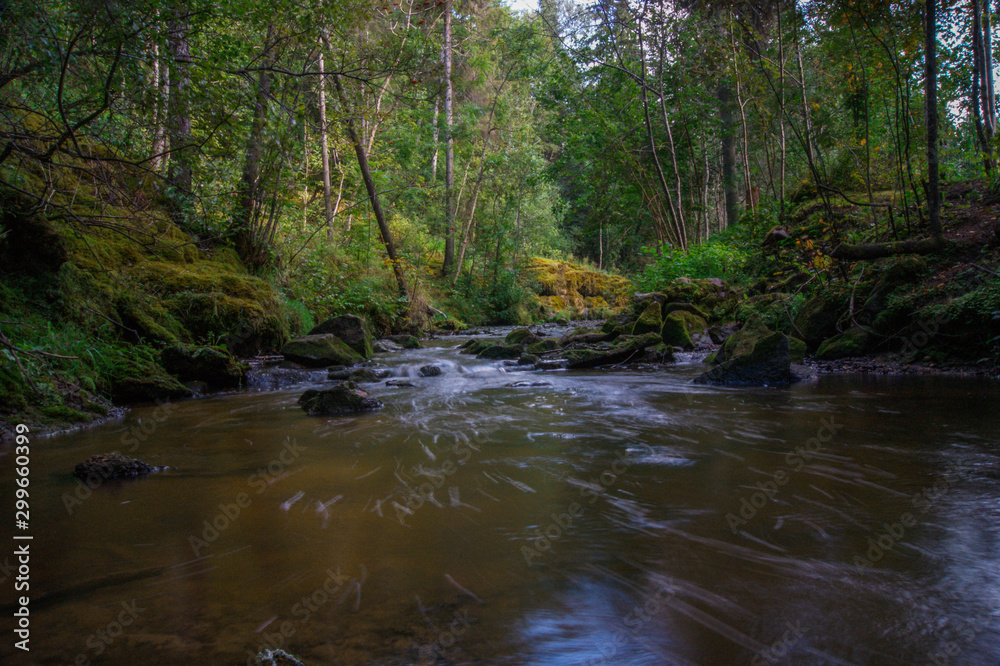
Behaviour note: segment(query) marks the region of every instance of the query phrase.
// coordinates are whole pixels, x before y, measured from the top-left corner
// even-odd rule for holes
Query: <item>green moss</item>
[[[478,359],[500,360],[501,359],[516,359],[520,357],[522,353],[521,347],[517,345],[497,344],[493,344],[488,346],[477,354]]]
[[[650,332],[659,332],[663,326],[663,321],[660,303],[654,301],[645,308],[632,327],[632,334],[639,335]]]
[[[736,357],[750,354],[757,341],[771,334],[771,332],[758,315],[752,314],[740,329],[727,338],[713,358],[712,363],[721,363]]]
[[[527,328],[516,328],[509,333],[505,339],[505,343],[509,345],[523,345],[532,344],[538,341],[540,339]]]
[[[93,419],[92,415],[64,406],[52,406],[42,407],[39,411],[46,416],[54,420],[70,423],[82,423],[87,422]]]
[[[821,291],[802,305],[795,317],[793,327],[796,336],[801,338],[811,347],[817,347],[822,341],[837,333],[837,324],[847,311],[848,294],[840,289],[826,289]]]
[[[528,346],[526,351],[532,354],[538,354],[556,350],[560,348],[559,342],[553,338],[545,338]]]
[[[788,338],[790,355],[792,362],[800,364],[804,363],[804,359],[807,348],[806,343],[794,337],[786,336]]]
[[[861,355],[868,351],[872,341],[872,334],[865,329],[856,326],[823,342],[819,347],[816,354],[817,358],[824,360],[832,360]]]
[[[694,336],[704,333],[707,328],[707,324],[703,318],[685,311],[680,310],[672,312],[666,316],[660,334],[664,343],[670,345],[690,349],[694,347]]]

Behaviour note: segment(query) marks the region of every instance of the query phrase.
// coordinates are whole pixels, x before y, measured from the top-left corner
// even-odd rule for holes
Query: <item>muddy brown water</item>
[[[240,392],[132,411],[118,423],[33,441],[31,460],[31,653],[14,650],[11,577],[5,569],[2,663],[241,664],[262,648],[281,647],[309,664],[493,663],[508,664],[999,664],[1000,654],[1000,386],[969,378],[828,376],[789,388],[737,390],[692,385],[701,365],[688,362],[657,371],[518,372],[457,354],[457,337],[381,359],[401,376],[431,362],[445,369],[439,377],[408,377],[415,387],[368,386],[387,406],[380,412],[341,418],[308,418],[295,403],[305,387],[322,383],[323,372],[289,390]],[[94,454],[116,449],[170,469],[147,479],[87,489],[69,474],[76,463]],[[0,540],[12,544],[14,451],[6,446],[0,456]]]

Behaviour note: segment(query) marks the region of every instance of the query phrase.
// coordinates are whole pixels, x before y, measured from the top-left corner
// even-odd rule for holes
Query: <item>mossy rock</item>
[[[649,360],[660,363],[675,362],[675,355],[673,347],[660,342],[646,349],[646,355]]]
[[[658,344],[662,341],[657,333],[647,333],[639,336],[623,336],[616,340],[614,344],[605,348],[588,348],[565,350],[557,357],[568,361],[568,369],[579,369],[592,368],[626,362],[635,359],[647,348]]]
[[[740,302],[733,314],[738,321],[745,321],[755,314],[771,329],[788,333],[791,329],[792,321],[789,315],[792,295],[779,292],[773,292],[750,297]]]
[[[539,341],[529,345],[526,350],[528,353],[535,354],[541,354],[561,348],[558,340],[551,338],[544,338]]]
[[[680,347],[684,349],[693,349],[695,345],[695,337],[704,335],[707,330],[707,323],[703,318],[685,311],[674,311],[667,315],[664,320],[660,335],[664,343],[673,346]]]
[[[778,331],[756,340],[751,351],[737,356],[717,365],[711,370],[696,378],[694,383],[732,386],[780,386],[790,384],[798,379],[791,369],[791,361],[788,337]]]
[[[319,390],[313,389],[308,390],[299,398],[298,403],[306,412],[310,416],[322,416],[339,415],[377,410],[384,406],[381,402],[356,386],[353,382],[347,381],[326,389]]]
[[[309,331],[308,336],[330,334],[334,335],[364,358],[369,360],[373,354],[371,342],[372,337],[367,324],[365,320],[356,315],[347,314],[329,318],[319,324]]]
[[[281,347],[281,354],[288,360],[309,367],[327,367],[333,365],[340,365],[349,366],[362,362],[364,358],[338,338],[331,334],[306,336],[292,341]]]
[[[245,364],[237,363],[228,352],[218,347],[204,346],[173,345],[164,349],[161,353],[161,360],[166,370],[183,381],[199,381],[215,388],[235,388],[240,386],[247,369]]]
[[[793,323],[793,330],[796,336],[804,340],[809,348],[815,348],[824,341],[837,333],[837,325],[846,312],[847,306],[847,295],[839,290],[831,290],[827,289],[820,292],[804,303],[797,313]]]
[[[448,318],[446,319],[433,321],[432,325],[436,330],[444,332],[457,332],[466,329],[467,327],[464,323],[459,320],[452,318]]]
[[[738,356],[749,354],[758,340],[770,335],[772,331],[766,327],[759,316],[752,314],[740,329],[728,337],[714,356],[711,362],[716,363],[722,363]]]
[[[504,341],[508,345],[512,345],[525,346],[539,342],[541,338],[533,333],[527,328],[514,328],[506,337]]]
[[[861,327],[856,326],[823,342],[819,347],[816,353],[816,357],[822,360],[832,360],[863,355],[869,350],[873,341],[873,334]]]
[[[802,364],[807,350],[805,342],[793,337],[788,336],[790,356],[792,362],[798,364]]]
[[[163,373],[158,375],[141,377],[120,377],[111,381],[110,390],[112,400],[117,404],[131,404],[189,397],[192,395],[192,391],[173,378]]]
[[[631,333],[634,335],[640,335],[651,332],[659,333],[663,326],[663,320],[660,302],[653,301],[647,305],[633,325]]]
[[[386,339],[400,346],[404,349],[421,349],[421,342],[415,336],[402,334],[400,335],[391,335],[386,337]]]
[[[134,478],[148,475],[154,472],[156,468],[138,459],[128,457],[116,451],[109,453],[92,456],[85,461],[76,465],[73,474],[77,478],[85,480],[92,479],[106,480],[120,478]]]
[[[465,343],[462,348],[462,353],[477,355],[484,350],[497,344],[495,340],[479,339],[472,339]]]
[[[477,354],[477,359],[490,360],[516,359],[520,357],[522,353],[522,348],[517,345],[500,344],[499,343],[488,346]]]
[[[348,376],[351,382],[360,383],[375,383],[381,381],[381,377],[377,373],[370,369],[366,368],[359,368],[350,372]]]

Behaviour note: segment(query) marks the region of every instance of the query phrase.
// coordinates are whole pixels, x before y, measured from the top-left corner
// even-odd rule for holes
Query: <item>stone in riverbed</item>
[[[421,348],[421,344],[418,338],[411,335],[400,334],[402,335],[395,335],[387,336],[386,339],[398,345],[404,349],[417,349]]]
[[[309,367],[325,367],[333,365],[352,366],[364,360],[362,356],[333,334],[319,334],[306,336],[287,343],[281,350],[281,354],[288,360]]]
[[[192,381],[203,382],[212,388],[236,388],[240,386],[247,368],[244,364],[236,362],[230,354],[221,348],[209,346],[192,346],[179,344],[166,347],[161,353],[161,360],[166,370],[183,381]]]
[[[383,407],[382,403],[359,388],[352,382],[347,381],[323,390],[310,389],[301,395],[297,403],[311,416],[320,416],[339,415],[377,410]]]
[[[341,315],[325,320],[309,331],[308,336],[328,334],[334,335],[365,359],[371,358],[373,353],[371,342],[371,338],[364,320],[355,315]]]
[[[700,384],[708,384],[730,386],[782,386],[798,381],[799,377],[792,373],[789,340],[783,333],[771,333],[755,342],[749,352],[741,353],[730,358],[709,371],[697,377],[694,382]]]
[[[95,477],[104,480],[116,478],[133,478],[145,476],[158,469],[140,460],[128,457],[116,452],[112,452],[93,456],[75,466],[73,474],[77,478],[85,480]]]
[[[520,357],[522,353],[522,349],[519,345],[498,344],[494,344],[483,349],[475,356],[479,359],[491,360],[512,359],[516,359]]]
[[[433,365],[426,365],[419,368],[419,374],[423,377],[433,377],[442,375],[442,370],[439,366]]]

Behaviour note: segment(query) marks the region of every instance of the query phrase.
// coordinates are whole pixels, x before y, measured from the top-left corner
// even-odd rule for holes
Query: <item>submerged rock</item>
[[[316,416],[339,415],[377,410],[383,407],[383,403],[357,387],[353,382],[346,381],[326,389],[321,390],[311,389],[307,391],[299,398],[298,403],[310,416]]]
[[[366,324],[362,318],[355,315],[341,315],[325,320],[309,331],[308,336],[330,334],[335,336],[364,358],[371,358],[373,351],[371,343],[371,337],[368,332]]]
[[[388,387],[393,387],[400,388],[409,387],[409,388],[416,387],[414,383],[408,380],[404,379],[392,379],[387,381],[385,385]]]
[[[325,367],[333,365],[341,365],[348,366],[357,364],[364,360],[361,355],[333,334],[319,334],[302,337],[287,343],[281,350],[281,354],[288,360],[309,367]]]
[[[150,474],[158,469],[140,460],[128,457],[118,452],[111,452],[90,457],[85,461],[76,465],[73,473],[75,477],[85,480],[96,477],[103,480],[118,478],[135,478]]]

